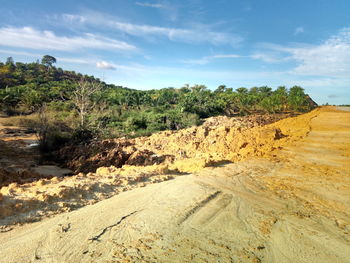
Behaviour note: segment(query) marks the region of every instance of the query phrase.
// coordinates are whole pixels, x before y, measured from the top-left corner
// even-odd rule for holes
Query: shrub
[[[97,137],[97,135],[95,131],[85,128],[79,128],[75,130],[74,129],[70,142],[73,143],[87,143],[91,141],[94,137]]]

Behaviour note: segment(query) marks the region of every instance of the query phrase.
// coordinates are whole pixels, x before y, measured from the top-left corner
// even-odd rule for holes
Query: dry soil
[[[170,180],[123,192],[110,198],[74,211],[57,215],[35,223],[14,226],[10,232],[3,220],[4,231],[0,235],[0,262],[278,262],[350,262],[350,112],[340,111],[333,108],[322,108],[305,115],[283,120],[265,127],[253,130],[250,136],[247,130],[239,141],[245,145],[238,157],[225,148],[224,152],[212,157],[216,160],[221,156],[235,162],[197,170],[196,157],[188,160],[198,172],[176,177]],[[100,175],[118,177],[121,171],[114,167],[101,169]],[[0,198],[5,199],[11,197],[11,188],[6,188],[6,193]],[[249,144],[244,144],[244,136]]]

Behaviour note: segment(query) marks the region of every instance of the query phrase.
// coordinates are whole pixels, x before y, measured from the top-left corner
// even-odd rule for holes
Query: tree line
[[[148,90],[137,90],[106,83],[95,77],[61,69],[54,66],[56,59],[46,54],[40,61],[29,63],[14,62],[12,58],[8,58],[6,62],[0,62],[0,109],[10,115],[35,113],[42,109],[43,105],[59,119],[64,122],[69,117],[73,120],[70,126],[77,126],[72,128],[92,129],[102,131],[114,136],[139,135],[147,135],[157,131],[169,129],[174,130],[198,124],[202,118],[220,115],[234,116],[258,113],[305,112],[317,106],[305,92],[302,87],[296,86],[289,88],[281,86],[274,90],[267,86],[247,88],[242,87],[235,89],[221,85],[212,91],[203,85],[185,85],[180,88],[168,88]]]

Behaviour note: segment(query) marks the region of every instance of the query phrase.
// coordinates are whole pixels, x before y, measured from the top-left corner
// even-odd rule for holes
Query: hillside
[[[94,77],[54,67],[56,59],[50,56],[44,56],[40,62],[28,63],[14,62],[12,58],[8,58],[5,64],[0,62],[0,108],[6,115],[18,115],[37,114],[47,119],[36,120],[37,122],[49,122],[51,126],[46,129],[57,130],[56,134],[50,137],[60,137],[63,141],[72,139],[70,135],[75,134],[80,138],[82,130],[87,139],[94,137],[135,137],[152,134],[157,131],[170,130],[177,130],[200,124],[203,118],[224,115],[231,117],[257,114],[295,112],[306,112],[317,106],[305,92],[302,87],[294,86],[289,89],[281,85],[275,90],[267,86],[247,88],[242,87],[235,89],[221,85],[214,90],[210,90],[205,85],[184,86],[180,88],[168,88],[149,90],[135,90],[105,83]],[[56,142],[45,142],[49,149]],[[43,126],[39,123],[32,123],[32,125]],[[48,138],[54,141],[56,138]]]

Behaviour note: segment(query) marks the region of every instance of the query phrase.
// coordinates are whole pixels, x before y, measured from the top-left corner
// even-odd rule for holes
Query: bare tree
[[[80,127],[85,128],[87,124],[86,119],[86,118],[90,112],[91,112],[95,105],[95,103],[93,100],[93,95],[97,92],[101,90],[101,84],[95,81],[89,81],[85,79],[81,79],[77,84],[77,86],[73,93],[74,94],[73,99],[73,101],[78,110],[78,111],[80,118]]]

